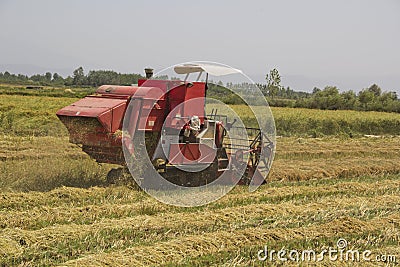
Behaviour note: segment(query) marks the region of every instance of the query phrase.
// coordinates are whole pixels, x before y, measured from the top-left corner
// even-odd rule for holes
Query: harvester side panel
[[[193,82],[191,87],[187,87],[184,101],[188,101],[189,104],[184,106],[184,116],[189,117],[195,116],[193,115],[199,116],[201,123],[204,123],[205,111],[205,83],[201,82]]]
[[[207,145],[196,143],[178,143],[174,144],[171,144],[169,154],[169,163],[174,165],[191,164],[209,164],[214,162],[216,153],[215,150]]]

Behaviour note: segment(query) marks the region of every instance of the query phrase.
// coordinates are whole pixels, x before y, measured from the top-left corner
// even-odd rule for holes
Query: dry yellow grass
[[[170,238],[183,233],[188,234],[200,233],[205,230],[211,229],[215,231],[223,229],[234,230],[249,227],[266,225],[269,221],[268,229],[278,228],[308,221],[312,223],[319,223],[333,220],[349,210],[356,212],[354,217],[361,218],[366,218],[375,213],[389,213],[399,208],[400,196],[388,196],[384,195],[373,198],[361,197],[348,198],[340,201],[338,197],[327,197],[311,203],[299,204],[286,202],[277,204],[251,204],[243,206],[225,208],[200,212],[180,213],[163,213],[152,215],[140,215],[117,219],[97,219],[88,224],[78,224],[72,220],[70,223],[58,224],[36,230],[24,230],[17,228],[8,227],[9,229],[3,232],[3,236],[10,239],[23,238],[31,247],[36,246],[39,251],[44,248],[52,247],[56,243],[65,242],[65,239],[76,239],[83,240],[90,236],[94,236],[100,232],[118,232],[129,231],[147,234],[142,236],[141,241],[154,242],[161,239]],[[82,217],[90,217],[90,214],[83,214]],[[151,235],[155,233],[164,233],[164,235]],[[325,207],[332,207],[332,210],[326,210]],[[66,214],[58,214],[59,218]],[[187,226],[182,228],[182,223]],[[355,205],[360,209],[354,209]],[[274,221],[278,220],[279,224]]]
[[[386,137],[384,138],[357,138],[353,139],[327,138],[318,139],[314,138],[278,138],[277,143],[277,152],[269,180],[286,180],[293,181],[320,178],[342,178],[363,175],[371,175],[395,173],[400,173],[400,137]],[[114,166],[108,165],[98,165],[85,154],[76,146],[68,143],[68,138],[42,137],[11,137],[6,135],[0,137],[0,185],[3,190],[7,189],[11,191],[28,191],[33,190],[46,191],[63,185],[70,186],[86,187],[98,185],[105,185],[105,173]],[[46,144],[46,149],[43,149],[43,144]],[[35,166],[34,172],[31,167]]]
[[[4,263],[43,265],[58,264],[72,266],[128,265],[133,266],[142,266],[167,263],[173,266],[191,262],[200,266],[209,265],[207,258],[218,257],[222,252],[230,260],[236,259],[230,256],[239,251],[238,257],[248,264],[261,264],[257,260],[249,258],[249,253],[255,253],[267,243],[278,246],[296,240],[298,246],[310,239],[331,242],[339,235],[355,242],[364,238],[379,238],[373,248],[384,250],[388,245],[399,244],[400,177],[396,176],[364,178],[357,181],[323,180],[313,185],[288,185],[264,186],[252,195],[240,187],[224,198],[206,207],[191,209],[175,208],[160,204],[145,196],[138,197],[139,191],[130,196],[122,187],[110,188],[76,189],[64,188],[44,193],[33,193],[31,199],[28,193],[7,193],[3,195],[15,204],[7,206],[7,200],[2,201],[4,215],[0,219],[3,229],[0,233],[1,239],[7,241],[0,244]],[[82,200],[97,195],[102,205],[79,205],[85,202],[74,202],[79,198],[78,192],[82,189]],[[73,200],[70,208],[65,201],[57,202],[58,196],[68,196]],[[113,190],[120,199],[110,199]],[[46,206],[40,207],[46,200],[50,201]],[[42,219],[41,225],[34,224]],[[21,202],[28,203],[25,208]]]
[[[141,246],[129,248],[121,251],[109,253],[99,253],[95,255],[90,255],[77,260],[73,260],[62,266],[95,266],[106,265],[145,266],[157,264],[164,264],[170,262],[181,262],[187,257],[198,257],[207,254],[219,252],[222,250],[234,249],[238,247],[251,245],[255,242],[273,242],[277,240],[284,240],[323,237],[331,237],[339,233],[344,235],[352,233],[355,231],[361,232],[370,232],[385,229],[392,226],[394,222],[399,223],[400,219],[399,215],[364,221],[348,217],[346,218],[341,218],[328,223],[307,227],[274,229],[254,228],[242,230],[228,231],[220,231],[217,233],[207,233],[202,235],[188,236],[148,246]]]
[[[247,187],[237,187],[225,197],[204,207],[190,208],[178,208],[159,203],[143,192],[136,191],[124,186],[109,186],[105,179],[106,172],[114,166],[97,164],[81,151],[79,147],[69,144],[66,136],[56,131],[61,137],[42,137],[1,135],[0,143],[0,266],[121,266],[152,266],[156,265],[175,266],[252,266],[273,265],[280,266],[280,262],[261,262],[257,260],[257,251],[267,245],[275,249],[286,248],[303,249],[334,245],[339,237],[346,238],[352,247],[371,250],[375,253],[391,253],[400,257],[400,137],[360,138],[278,138],[276,158],[267,184],[250,194]],[[55,115],[35,99],[22,111],[41,116],[41,122],[47,122],[46,116]],[[328,266],[352,266],[353,263],[324,261],[315,265]],[[2,98],[3,103],[12,101],[3,107],[10,107],[23,99],[12,97]],[[63,99],[50,108],[55,110],[57,105],[74,99]],[[375,266],[380,264],[363,262],[362,266]],[[277,109],[283,119],[287,110]],[[370,123],[377,114],[368,113]],[[25,133],[23,129],[14,126],[13,130]],[[31,111],[39,105],[40,111]],[[393,116],[385,114],[387,120]]]
[[[271,180],[300,180],[320,178],[329,178],[336,177],[340,178],[372,174],[373,175],[389,173],[400,173],[400,137],[389,137],[387,138],[362,138],[350,139],[328,138],[321,139],[305,138],[279,138],[277,144],[277,152],[270,177]]]
[[[105,188],[95,188],[88,190],[64,188],[45,193],[29,193],[5,194],[0,202],[0,206],[13,208],[0,212],[0,220],[4,227],[13,228],[17,227],[23,229],[37,229],[45,225],[60,224],[66,225],[75,223],[90,224],[100,220],[111,218],[120,219],[148,213],[153,214],[166,213],[172,216],[179,216],[185,209],[177,208],[159,203],[153,199],[147,199],[143,193],[126,191],[127,196],[121,199],[107,200],[107,195],[101,200],[85,202],[85,193],[97,193],[100,197]],[[397,193],[396,189],[400,187],[400,182],[396,180],[392,181],[384,180],[374,182],[374,187],[369,183],[339,182],[334,185],[328,185],[315,187],[307,186],[288,186],[257,191],[253,193],[245,192],[244,188],[234,191],[215,203],[207,206],[207,210],[218,210],[219,206],[239,208],[244,204],[249,205],[261,205],[258,203],[273,203],[270,208],[275,205],[279,206],[280,202],[291,197],[293,205],[295,201],[302,202],[305,195],[309,198],[316,198],[320,201],[333,196],[341,196],[353,194],[353,196],[378,195],[385,193]],[[74,194],[78,194],[82,190],[82,201],[76,201],[79,197],[74,200]],[[67,197],[67,202],[57,200],[54,196],[60,196]],[[118,194],[117,188],[108,192]],[[23,204],[16,207],[16,203]]]

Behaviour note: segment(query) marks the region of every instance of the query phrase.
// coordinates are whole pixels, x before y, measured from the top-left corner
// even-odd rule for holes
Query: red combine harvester
[[[235,121],[229,123],[226,116],[220,115],[215,111],[208,115],[205,114],[205,99],[208,86],[208,73],[204,67],[193,65],[189,66],[183,65],[175,67],[175,71],[180,74],[206,71],[207,77],[205,82],[190,82],[174,80],[162,80],[152,79],[152,69],[146,69],[146,79],[138,80],[138,86],[103,85],[99,87],[94,95],[90,95],[58,111],[57,115],[69,131],[70,143],[82,145],[82,150],[99,163],[109,163],[127,166],[123,149],[123,138],[131,138],[138,133],[144,135],[146,151],[152,163],[152,167],[167,180],[177,185],[190,186],[197,186],[207,184],[218,178],[221,173],[242,167],[241,184],[248,184],[251,178],[265,180],[258,167],[261,160],[265,169],[269,169],[273,146],[272,142],[257,128],[244,128],[251,138],[247,138],[245,145],[234,145],[231,139],[226,136],[227,129],[231,129]],[[206,166],[198,172],[185,171],[185,168],[192,166]],[[128,130],[123,128],[124,117],[129,126]],[[126,136],[122,135],[126,130]]]

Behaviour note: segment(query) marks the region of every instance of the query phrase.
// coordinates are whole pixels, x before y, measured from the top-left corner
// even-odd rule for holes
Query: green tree
[[[45,77],[44,76],[39,74],[34,74],[36,75],[33,75],[29,78],[32,80],[40,83],[44,81],[45,81]]]
[[[53,75],[49,72],[46,72],[45,74],[45,78],[47,82],[51,82],[52,76]]]
[[[321,91],[321,89],[317,87],[314,87],[312,91],[312,94],[316,94]]]
[[[64,83],[66,86],[70,86],[73,85],[73,78],[70,76],[69,76],[65,78]]]
[[[61,77],[58,73],[54,73],[53,76],[52,83],[55,85],[65,85],[65,82],[62,76]]]
[[[271,70],[270,70],[269,74],[266,74],[267,85],[268,89],[269,95],[272,99],[277,95],[280,90],[283,90],[283,88],[280,84],[281,81],[281,77],[278,70],[275,68]]]
[[[317,102],[318,107],[321,109],[327,109],[334,110],[339,109],[342,105],[343,101],[341,96],[340,96],[338,88],[335,86],[327,86],[321,91],[316,93],[315,98]]]
[[[349,109],[347,110],[355,109],[358,105],[357,95],[352,91],[350,91],[352,90],[341,93],[341,96],[343,100],[343,104],[341,108],[342,109]]]
[[[359,102],[361,103],[361,106],[363,110],[368,110],[370,106],[371,106],[375,99],[375,94],[374,92],[369,90],[370,89],[365,89],[361,91],[360,91],[358,95]]]
[[[120,84],[120,78],[119,74],[113,71],[99,70],[97,71],[90,71],[87,78],[87,83],[93,86],[97,86],[107,84]]]
[[[73,85],[84,85],[85,83],[85,78],[84,71],[82,67],[80,67],[73,71]]]
[[[373,93],[374,93],[375,96],[378,97],[382,94],[382,90],[378,85],[374,84],[372,85],[368,88],[368,92],[369,91]]]
[[[60,77],[61,76],[57,73],[54,73],[53,75],[53,79],[54,81],[59,79]]]

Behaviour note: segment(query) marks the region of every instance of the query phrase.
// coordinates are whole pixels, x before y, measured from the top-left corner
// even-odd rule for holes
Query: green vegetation
[[[338,88],[334,86],[328,86],[321,90],[317,88],[314,88],[313,93],[310,97],[296,100],[294,107],[299,107],[316,109],[341,110],[348,110],[350,109],[366,111],[378,111],[395,112],[400,113],[400,101],[397,96],[396,92],[382,92],[382,89],[378,85],[374,84],[368,88],[361,91],[356,95],[353,91],[349,91],[340,93]]]
[[[25,136],[18,136],[2,135],[0,138],[0,187],[3,191],[7,190],[28,191],[32,190],[39,191],[47,191],[62,186],[71,186],[84,188],[94,186],[106,185],[106,175],[112,165],[99,165],[87,155],[81,151],[80,147],[69,143],[67,137],[53,137],[45,136],[41,137]]]
[[[278,135],[289,136],[294,135],[318,137],[326,135],[344,135],[350,137],[354,137],[358,135],[399,135],[400,131],[400,114],[377,112],[366,112],[343,110],[332,111],[328,110],[317,110],[294,108],[272,108],[272,112],[274,116]]]
[[[0,82],[4,83],[17,84],[31,85],[54,86],[97,86],[105,84],[113,84],[130,85],[136,83],[139,79],[144,77],[139,74],[124,74],[109,70],[93,70],[89,71],[88,75],[85,75],[82,66],[73,71],[73,75],[64,78],[57,73],[53,73],[48,72],[43,75],[37,74],[30,76],[19,74],[12,74],[7,71],[0,73]]]
[[[59,97],[35,96],[5,95],[0,95],[0,130],[3,134],[7,134],[17,136],[66,136],[67,132],[65,128],[55,115],[57,110],[78,100],[77,98]]]
[[[400,131],[400,114],[395,113],[375,112],[370,112],[346,110],[317,110],[301,108],[270,107],[275,121],[277,135],[282,136],[295,136],[310,137],[335,136],[354,137],[362,135],[399,135]],[[257,122],[250,107],[243,105],[231,105],[232,109],[239,115],[245,125],[252,127],[258,127]],[[218,108],[218,114],[230,114],[229,110],[219,105],[208,104],[206,109],[209,113],[214,107]],[[255,106],[254,111],[263,110],[263,108]],[[268,118],[261,118],[265,120]]]
[[[0,95],[10,95],[33,96],[42,96],[57,97],[78,98],[82,98],[95,92],[97,88],[93,87],[85,87],[87,88],[80,87],[76,87],[64,88],[47,86],[35,88],[30,89],[25,86],[19,85],[0,84]]]
[[[266,84],[256,84],[266,98],[270,106],[277,107],[289,107],[331,110],[345,110],[376,111],[393,112],[400,113],[400,100],[395,91],[390,91],[384,92],[378,85],[374,84],[369,87],[363,89],[357,93],[351,90],[340,92],[336,86],[326,86],[324,89],[314,88],[312,93],[295,91],[288,87],[284,88],[281,84],[281,77],[277,69],[272,69],[266,76]],[[28,91],[21,86],[8,86],[8,89],[3,86],[0,89],[0,94],[44,95],[51,96],[62,96],[66,95],[59,91],[54,87],[72,87],[76,97],[81,97],[95,90],[92,88],[105,84],[112,84],[129,85],[137,83],[139,79],[144,77],[139,74],[124,74],[109,70],[90,70],[86,76],[83,69],[84,68],[80,67],[73,71],[73,75],[65,78],[56,73],[52,74],[48,72],[43,75],[37,74],[30,77],[20,74],[16,75],[8,72],[0,73],[0,83],[27,85],[52,86],[53,88],[40,88]],[[242,99],[225,88],[223,83],[210,81],[208,93],[209,97],[217,98],[227,104],[244,104]],[[248,84],[237,84],[229,83],[225,85],[230,88],[245,89],[255,87]],[[168,76],[157,77],[168,79]]]
[[[374,135],[398,135],[400,132],[400,114],[379,112],[344,111],[303,109],[299,108],[286,108],[272,107],[272,112],[274,117],[278,135],[285,136],[307,136],[318,137],[326,135],[342,135],[350,137],[367,134]],[[58,119],[55,114],[57,110],[78,100],[77,95],[66,92],[62,89],[43,89],[43,92],[34,92],[37,94],[53,94],[63,97],[57,97],[26,95],[0,95],[0,131],[4,133],[20,136],[32,135],[37,136],[67,136],[66,129]],[[232,105],[233,109],[241,115],[243,122],[249,126],[256,126],[256,122],[249,107],[242,105]],[[18,87],[10,90],[20,91],[24,92],[29,89],[23,89]],[[219,114],[223,114],[224,110],[219,110]],[[0,92],[5,88],[0,86]],[[80,92],[85,95],[85,90]]]
[[[258,84],[258,86],[266,97],[270,106],[277,107],[287,107],[332,110],[346,110],[369,111],[374,111],[393,112],[400,113],[400,100],[395,92],[382,92],[381,88],[375,84],[372,85],[368,88],[362,90],[357,94],[352,91],[339,92],[338,88],[334,86],[328,86],[323,89],[314,88],[312,93],[295,92],[289,88],[272,87],[275,89],[268,89],[268,85]],[[209,85],[209,96],[218,99],[227,104],[244,104],[244,101],[237,95],[231,92],[221,85]],[[247,83],[240,85],[229,85],[233,88],[245,88],[250,86]]]

